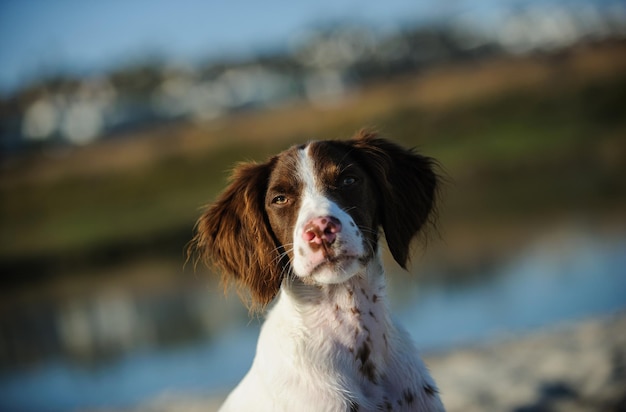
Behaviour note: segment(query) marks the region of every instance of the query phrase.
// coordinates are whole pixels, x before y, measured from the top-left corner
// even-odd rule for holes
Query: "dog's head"
[[[394,258],[402,267],[406,267],[411,241],[429,219],[434,206],[438,178],[434,170],[434,161],[367,132],[361,132],[355,138],[345,141],[318,141],[288,149],[263,164],[243,164],[236,168],[229,186],[199,219],[190,250],[199,252],[204,259],[217,265],[222,271],[226,282],[233,279],[250,291],[253,305],[262,306],[270,302],[279,290],[283,277],[292,274],[308,284],[329,284],[342,283],[361,271],[377,253],[380,226],[383,230],[388,246]]]

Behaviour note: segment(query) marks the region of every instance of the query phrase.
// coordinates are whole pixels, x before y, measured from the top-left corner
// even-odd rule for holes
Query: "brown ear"
[[[353,153],[361,158],[361,162],[371,174],[379,191],[379,214],[389,249],[397,263],[406,269],[410,248],[411,240],[432,217],[432,212],[435,207],[437,186],[439,179],[434,170],[436,164],[434,159],[423,156],[383,139],[379,138],[376,134],[362,131],[350,142],[357,150]]]
[[[208,207],[196,224],[196,232],[189,249],[191,253],[196,252],[207,264],[212,263],[221,270],[224,284],[228,285],[231,280],[235,280],[238,286],[247,288],[250,292],[252,300],[249,305],[250,309],[262,307],[270,302],[279,290],[283,271],[278,250],[264,208],[264,203],[267,184],[274,160],[264,164],[244,164],[235,169],[230,184],[213,205]]]

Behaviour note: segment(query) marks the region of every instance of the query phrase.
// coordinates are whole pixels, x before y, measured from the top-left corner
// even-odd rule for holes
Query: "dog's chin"
[[[321,285],[331,285],[344,283],[356,275],[364,272],[365,263],[365,259],[355,256],[341,256],[336,258],[330,259],[317,265],[303,280],[306,282]]]

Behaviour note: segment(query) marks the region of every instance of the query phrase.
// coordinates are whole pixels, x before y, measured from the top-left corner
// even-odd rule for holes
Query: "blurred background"
[[[245,374],[253,357],[262,316],[250,316],[233,292],[225,297],[216,275],[186,262],[185,248],[201,209],[223,189],[232,165],[243,160],[261,160],[291,145],[312,139],[347,138],[364,126],[439,160],[446,178],[437,227],[425,247],[416,248],[409,275],[387,258],[392,309],[425,354],[442,354],[460,348],[621,312],[626,306],[626,5],[621,1],[450,0],[367,2],[322,0],[305,2],[106,1],[1,1],[0,7],[0,411],[132,410],[146,406],[153,412],[172,399],[201,399],[204,410],[210,410]]]

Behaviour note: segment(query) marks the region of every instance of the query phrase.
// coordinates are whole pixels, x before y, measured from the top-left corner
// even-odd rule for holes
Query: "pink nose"
[[[318,245],[325,244],[329,245],[334,243],[338,233],[342,231],[342,226],[340,222],[337,218],[330,216],[324,216],[322,217],[318,217],[311,220],[305,225],[302,237],[304,240],[310,244]]]

